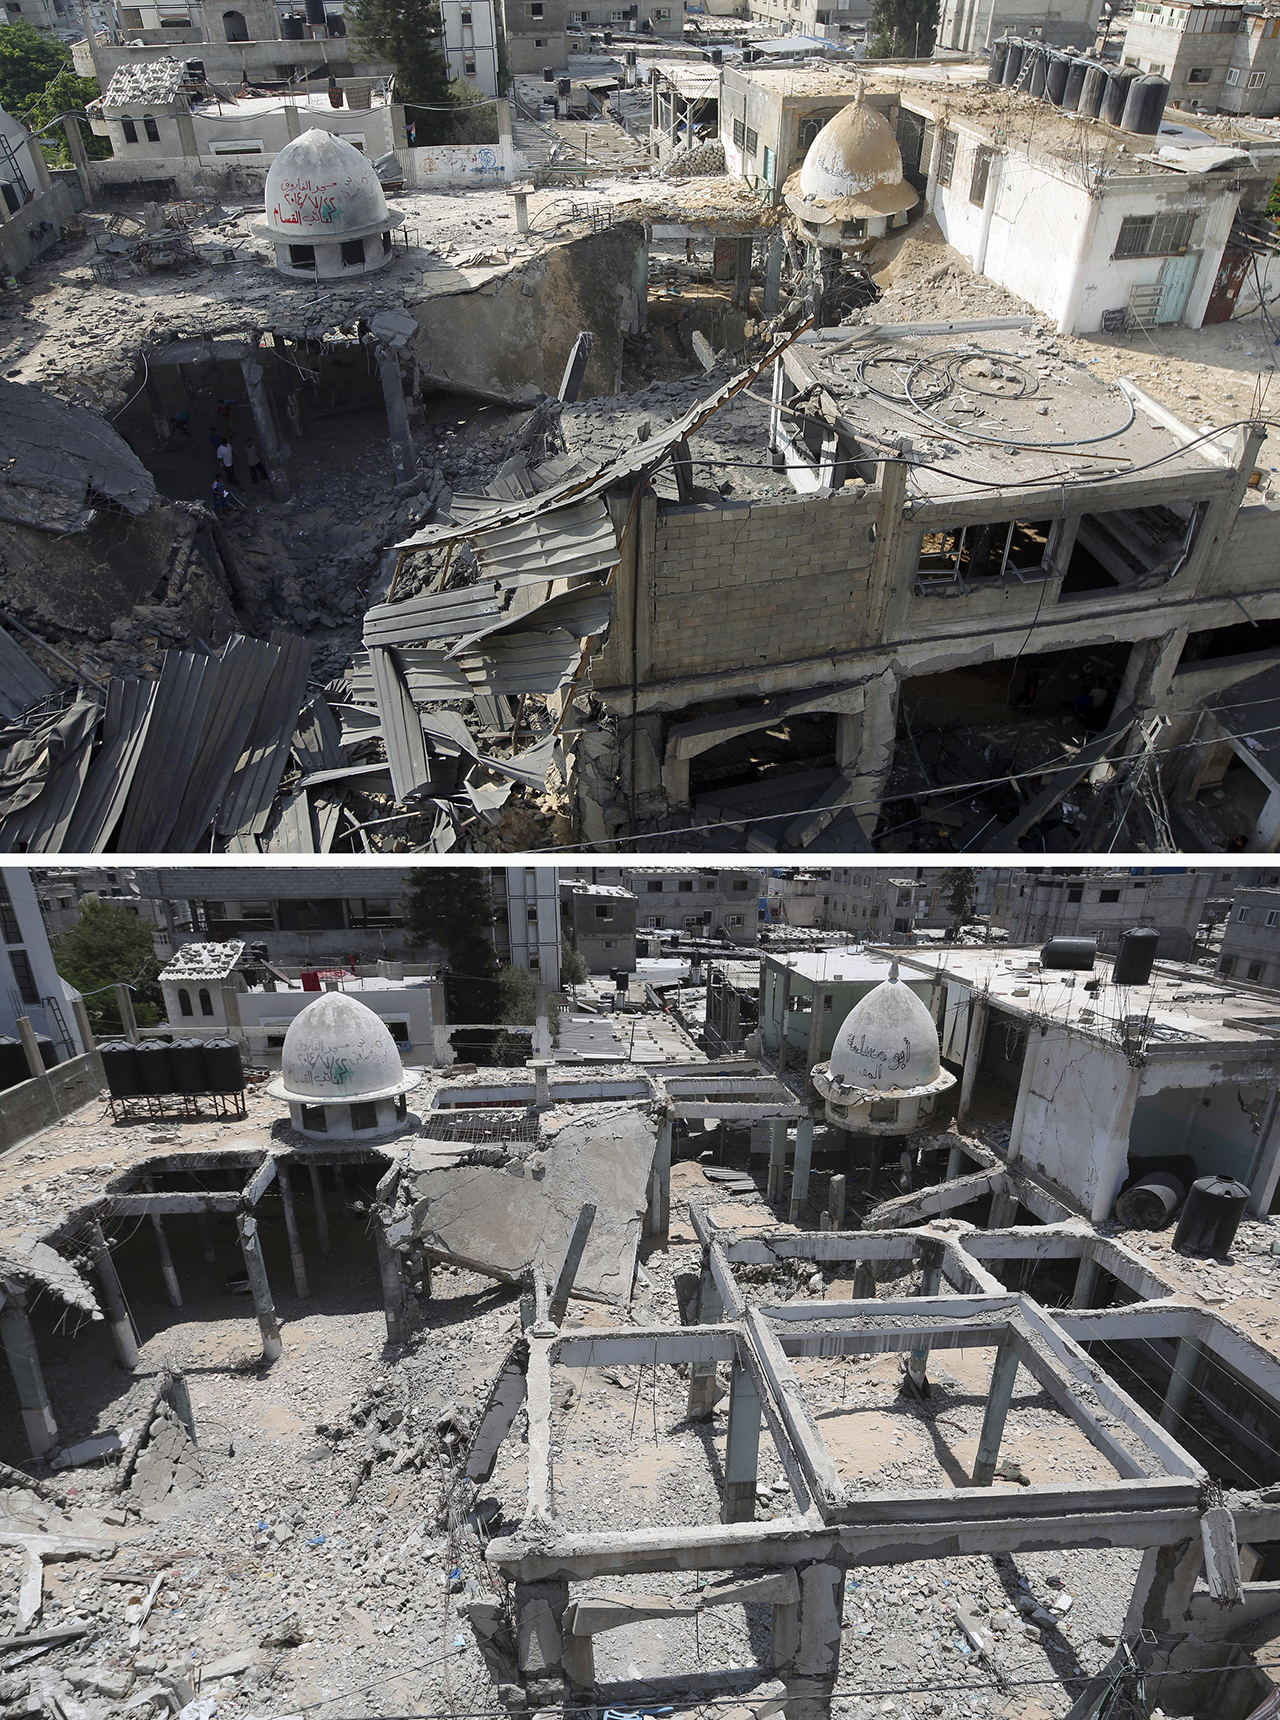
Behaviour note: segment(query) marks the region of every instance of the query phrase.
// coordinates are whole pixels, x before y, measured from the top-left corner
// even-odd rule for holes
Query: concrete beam
[[[738,1352],[737,1330],[730,1325],[699,1326],[682,1329],[664,1327],[648,1329],[622,1328],[616,1330],[594,1329],[588,1334],[561,1335],[555,1349],[555,1361],[561,1365],[579,1367],[610,1365],[676,1365],[732,1361]]]
[[[250,1178],[243,1191],[243,1200],[252,1209],[277,1175],[278,1159],[273,1155],[264,1159]]]
[[[747,1311],[746,1323],[749,1342],[781,1412],[791,1443],[817,1503],[824,1514],[845,1504],[846,1493],[792,1368],[774,1332],[758,1310],[752,1308]]]
[[[553,1516],[552,1497],[551,1443],[552,1429],[551,1364],[554,1340],[530,1336],[526,1388],[528,1430],[527,1437],[527,1507],[529,1517],[536,1522],[549,1524]]]
[[[482,1484],[491,1476],[498,1452],[525,1401],[528,1352],[528,1342],[521,1336],[513,1345],[492,1386],[465,1458],[464,1473],[472,1483]]]
[[[1003,1169],[988,1169],[908,1194],[895,1197],[876,1206],[864,1217],[864,1228],[870,1230],[889,1230],[902,1228],[947,1213],[1005,1185],[1008,1179]]]
[[[107,1218],[131,1216],[181,1216],[212,1213],[233,1213],[242,1208],[243,1196],[236,1192],[217,1194],[174,1192],[128,1194],[109,1197],[101,1203],[101,1215]]]

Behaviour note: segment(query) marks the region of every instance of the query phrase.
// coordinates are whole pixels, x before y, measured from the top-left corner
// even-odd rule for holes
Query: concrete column
[[[919,1295],[923,1297],[937,1296],[940,1287],[943,1246],[938,1243],[925,1243],[922,1249],[922,1280]],[[921,1394],[928,1396],[927,1368],[929,1348],[926,1343],[910,1351],[907,1361],[907,1376]]]
[[[781,1200],[784,1180],[787,1146],[788,1126],[784,1119],[770,1123],[771,1137],[767,1190],[767,1201],[773,1203]]]
[[[91,1025],[87,1009],[82,998],[78,996],[72,1000],[72,1010],[83,1051],[87,1053],[92,1052],[96,1047],[96,1040]]]
[[[873,1300],[877,1297],[876,1281],[870,1266],[865,1262],[858,1262],[854,1268],[852,1283],[852,1296],[854,1300]]]
[[[516,1631],[518,1665],[528,1690],[530,1707],[545,1706],[559,1701],[564,1695],[564,1612],[569,1600],[568,1583],[541,1580],[535,1583],[514,1583],[512,1597]]]
[[[843,1173],[831,1177],[828,1195],[828,1208],[832,1230],[840,1231],[844,1225],[847,1189],[847,1179]]]
[[[300,113],[296,104],[292,101],[286,100],[284,108],[284,117],[287,137],[291,141],[295,138],[300,136],[302,131]]]
[[[851,785],[850,799],[865,834],[870,838],[877,823],[884,784],[891,769],[895,744],[900,682],[897,672],[891,668],[867,683],[860,726],[856,766],[849,773]]]
[[[820,1562],[805,1567],[800,1573],[799,1639],[787,1679],[788,1696],[786,1707],[788,1720],[831,1720],[832,1699],[839,1668],[845,1572],[840,1566]]]
[[[1265,1217],[1269,1212],[1277,1183],[1280,1179],[1280,1094],[1273,1090],[1260,1133],[1259,1145],[1247,1179],[1251,1192],[1247,1212],[1254,1217]]]
[[[240,367],[253,420],[257,445],[267,469],[273,496],[278,502],[290,499],[291,489],[285,468],[284,454],[270,397],[266,388],[262,366],[250,351],[240,358]],[[286,106],[286,114],[296,113],[296,109]]]
[[[93,186],[87,153],[77,119],[69,115],[62,118],[62,124],[87,207],[92,207],[94,202]]]
[[[670,1182],[672,1154],[673,1120],[669,1115],[660,1123],[657,1136],[650,1186],[648,1224],[648,1233],[653,1236],[666,1237],[669,1228]]]
[[[32,134],[28,134],[29,153],[39,195],[49,195],[52,191],[52,181],[49,173],[47,161],[44,155],[40,139]]]
[[[1149,1548],[1144,1552],[1122,1632],[1124,1637],[1131,1638],[1144,1628],[1161,1636],[1186,1636],[1188,1628],[1187,1619],[1192,1597],[1204,1560],[1202,1537],[1198,1533],[1193,1539],[1167,1546]]]
[[[388,1343],[403,1343],[405,1334],[405,1295],[399,1255],[385,1240],[380,1219],[375,1218],[375,1235],[384,1300],[384,1310]]]
[[[873,1137],[871,1144],[871,1154],[868,1179],[868,1189],[870,1193],[878,1192],[880,1178],[885,1152],[885,1141],[883,1137]]]
[[[714,1407],[717,1386],[715,1361],[698,1361],[690,1364],[689,1388],[686,1415],[688,1420],[701,1420],[710,1415]],[[695,1323],[702,1325],[714,1324],[720,1321],[723,1315],[722,1301],[711,1271],[708,1252],[704,1248]]]
[[[236,1219],[243,1258],[262,1338],[263,1358],[269,1364],[278,1359],[282,1352],[280,1332],[261,1249],[256,1219],[247,1214],[237,1214]]]
[[[1171,1373],[1159,1417],[1160,1425],[1180,1438],[1179,1429],[1183,1423],[1186,1406],[1190,1398],[1201,1357],[1200,1345],[1194,1338],[1182,1337],[1178,1341]]]
[[[1016,1221],[1018,1209],[1020,1203],[1015,1195],[1005,1192],[998,1192],[993,1195],[986,1228],[991,1231],[1012,1226]]]
[[[957,1123],[963,1123],[968,1118],[976,1075],[985,1039],[989,1012],[987,998],[973,995],[970,1022],[957,1109]]]
[[[766,262],[764,291],[762,309],[766,317],[776,315],[780,307],[781,283],[782,266],[785,254],[785,245],[781,238],[775,234],[770,243]]]
[[[195,1215],[198,1234],[200,1241],[203,1258],[206,1263],[212,1264],[216,1262],[217,1256],[208,1215],[202,1212]]]
[[[0,1336],[13,1378],[27,1438],[34,1458],[42,1459],[57,1443],[58,1429],[50,1406],[33,1331],[28,1316],[25,1295],[10,1291],[0,1314]]]
[[[972,1478],[974,1486],[990,1486],[993,1481],[1006,1419],[1012,1396],[1018,1368],[1017,1354],[1011,1339],[1006,1336],[997,1349]]]
[[[798,1650],[800,1638],[800,1609],[798,1601],[773,1605],[770,1651],[770,1666],[775,1672],[790,1667]]]
[[[392,463],[396,483],[408,482],[415,472],[416,460],[405,400],[399,357],[386,347],[378,346],[378,363],[389,427]]]
[[[28,1017],[20,1016],[15,1019],[31,1080],[47,1075],[35,1031]]]
[[[974,273],[981,275],[984,271],[990,233],[1000,186],[1004,158],[1003,154],[992,152],[989,161],[988,178],[983,201],[980,229],[973,260]]]
[[[345,1216],[349,1211],[349,1204],[345,1187],[345,1179],[342,1165],[333,1165],[333,1172],[336,1197],[341,1210]]]
[[[90,1240],[102,1299],[121,1367],[131,1372],[138,1365],[139,1351],[136,1336],[107,1241],[99,1223],[95,1219],[90,1226]]]
[[[513,192],[517,233],[524,234],[529,231],[528,200],[528,194],[526,190],[516,188]]]
[[[189,159],[199,159],[200,152],[191,113],[188,111],[175,114],[176,124],[182,155]]]
[[[792,1224],[799,1223],[808,1199],[814,1125],[810,1117],[797,1121],[789,1217]]]
[[[137,1043],[139,1036],[129,988],[124,984],[116,984],[113,988],[118,1012],[120,1016],[124,1035],[131,1043]]]
[[[281,1196],[295,1288],[295,1293],[299,1299],[308,1299],[309,1291],[291,1180],[288,1166],[281,1161],[277,1170],[277,1182]]]
[[[724,1523],[746,1522],[754,1520],[761,1410],[754,1382],[749,1370],[736,1357],[732,1365],[725,1464],[725,1490],[721,1519]]]
[[[950,1147],[944,1180],[949,1181],[953,1180],[961,1175],[965,1154],[963,1146],[958,1140]]]
[[[161,1216],[153,1212],[149,1218],[155,1233],[161,1269],[170,1302],[173,1307],[179,1309],[183,1307],[183,1299],[171,1252]]]
[[[1089,1252],[1085,1252],[1080,1258],[1070,1306],[1086,1309],[1092,1307],[1095,1287],[1099,1269],[1098,1262]]]
[[[322,1257],[328,1257],[331,1247],[323,1187],[321,1168],[312,1162],[308,1167],[312,1189],[315,1212],[315,1219],[320,1250]]]

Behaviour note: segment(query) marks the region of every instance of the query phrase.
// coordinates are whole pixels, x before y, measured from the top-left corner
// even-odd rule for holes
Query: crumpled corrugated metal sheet
[[[300,712],[292,744],[294,756],[304,772],[334,768],[343,762],[341,727],[333,708],[321,693],[315,692],[305,702]]]
[[[194,851],[202,847],[265,695],[280,655],[279,648],[264,641],[234,635],[218,656],[212,695],[196,747],[187,762],[186,784],[168,843],[176,851]]]
[[[302,637],[273,631],[270,643],[277,654],[241,756],[221,800],[216,823],[220,834],[243,832],[258,834],[264,829],[293,743],[299,710],[305,696],[311,653],[310,643]]]
[[[398,666],[395,652],[374,647],[369,653],[376,700],[380,716],[395,798],[399,802],[420,791],[431,781],[431,767],[426,738],[403,675]]]
[[[0,380],[0,516],[4,516],[5,487],[14,487],[20,523],[41,524],[22,517],[33,496],[47,495],[61,513],[68,502],[79,510],[92,505],[96,496],[115,503],[134,516],[144,514],[156,499],[155,479],[115,430],[97,415],[82,407],[72,407],[39,389]]]
[[[152,716],[117,833],[116,846],[122,852],[157,852],[165,850],[178,813],[177,785],[184,782],[214,691],[220,661],[211,653],[171,651],[164,654]]]
[[[449,662],[445,647],[435,648],[406,648],[397,652],[410,694],[417,701],[427,702],[466,698],[470,696],[470,685],[456,664]],[[355,653],[346,672],[347,694],[355,704],[374,704],[374,685],[367,653]],[[344,733],[344,742],[349,743],[352,737]]]
[[[455,591],[417,596],[400,602],[375,605],[366,612],[363,639],[365,647],[413,645],[442,640],[451,642],[471,633],[501,615],[505,600],[504,594],[490,582]]]
[[[84,699],[43,722],[33,733],[14,728],[0,732],[0,751],[4,754],[0,769],[0,852],[51,852],[60,849],[89,767],[94,735],[102,717],[102,706]]]
[[[141,754],[154,706],[157,687],[156,682],[114,678],[109,682],[100,748],[91,765],[66,836],[65,850],[76,853],[104,851],[125,804]]]
[[[592,582],[541,602],[517,614],[511,614],[460,641],[448,654],[458,660],[465,655],[499,649],[526,635],[566,632],[576,640],[601,635],[609,625],[612,601],[610,590],[601,583]]]
[[[607,507],[597,498],[494,529],[478,531],[472,543],[483,572],[494,577],[517,576],[523,581],[542,576],[549,580],[602,572],[612,567],[618,559],[617,535]]]
[[[57,684],[31,659],[23,648],[4,630],[0,628],[0,718],[9,719],[18,717],[33,706],[56,691]]]

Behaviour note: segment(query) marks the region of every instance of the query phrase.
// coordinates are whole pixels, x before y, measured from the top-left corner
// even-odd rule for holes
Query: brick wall
[[[878,497],[873,493],[862,499],[836,496],[819,509],[796,502],[672,511],[657,525],[652,594],[652,679],[742,668],[766,656],[770,663],[812,658],[830,649],[847,650],[872,643],[868,582],[874,551],[870,529],[877,517]]]
[[[1255,589],[1261,586],[1274,584],[1280,564],[1280,506],[1266,503],[1250,495],[1241,506],[1215,569],[1201,580],[1197,595],[1204,597],[1221,591]]]
[[[106,1085],[100,1053],[96,1050],[58,1064],[41,1076],[23,1082],[4,1090],[0,1107],[0,1152],[5,1152],[42,1131],[96,1098]]]

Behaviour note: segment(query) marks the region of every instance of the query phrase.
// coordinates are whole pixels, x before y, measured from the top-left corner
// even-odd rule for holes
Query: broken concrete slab
[[[543,1114],[541,1131],[544,1144],[522,1156],[513,1150],[502,1165],[480,1163],[435,1170],[430,1149],[409,1148],[406,1180],[413,1199],[414,1236],[420,1244],[467,1267],[510,1282],[527,1281],[536,1261],[551,1272],[562,1255],[585,1200],[596,1204],[597,1212],[574,1285],[577,1295],[619,1301],[628,1299],[657,1135],[657,1121],[628,1107],[603,1108],[586,1119],[579,1108]]]

